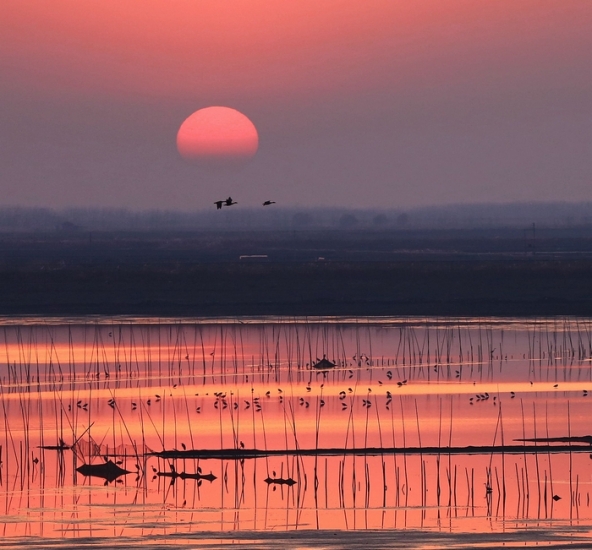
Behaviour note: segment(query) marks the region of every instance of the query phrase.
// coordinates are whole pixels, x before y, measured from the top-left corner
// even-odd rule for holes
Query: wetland
[[[462,545],[589,545],[592,538],[590,402],[592,389],[592,321],[586,318],[254,317],[233,318],[11,317],[2,320],[1,401],[2,406],[0,488],[2,547],[133,547],[196,546],[302,547],[309,545],[343,548],[362,546],[444,548]]]

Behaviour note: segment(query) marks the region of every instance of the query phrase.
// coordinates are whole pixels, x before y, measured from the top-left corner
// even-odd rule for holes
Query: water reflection
[[[326,529],[415,529],[460,532],[496,532],[553,525],[560,520],[587,529],[590,524],[590,442],[588,390],[592,390],[592,321],[585,319],[545,320],[312,320],[272,320],[177,323],[117,321],[4,324],[0,398],[5,420],[0,430],[0,490],[4,537],[153,536],[190,533],[197,528],[212,532]]]

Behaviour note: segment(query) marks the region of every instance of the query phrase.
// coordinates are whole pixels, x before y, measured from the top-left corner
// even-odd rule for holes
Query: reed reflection
[[[588,391],[592,388],[592,325],[588,319],[560,321],[389,321],[352,323],[280,321],[256,324],[76,324],[3,327],[5,360],[0,366],[4,425],[0,433],[0,494],[4,499],[3,530],[4,536],[75,536],[81,533],[184,532],[194,528],[220,530],[416,528],[483,531],[530,525],[532,521],[590,521],[590,448]]]

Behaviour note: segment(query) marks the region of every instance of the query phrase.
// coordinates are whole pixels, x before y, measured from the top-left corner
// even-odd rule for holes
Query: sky
[[[191,210],[213,207],[213,202],[231,195],[241,205],[253,206],[272,199],[279,205],[396,208],[457,203],[592,200],[592,1],[588,0],[323,0],[280,1],[274,0],[103,0],[94,3],[75,0],[3,0],[0,18],[0,206],[157,208]],[[218,105],[240,110],[254,123],[259,134],[259,150],[252,160],[241,167],[214,169],[185,162],[176,149],[176,134],[182,122],[197,109]]]

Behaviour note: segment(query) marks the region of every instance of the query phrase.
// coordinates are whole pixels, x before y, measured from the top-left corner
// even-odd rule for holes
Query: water
[[[368,318],[199,320],[89,319],[3,319],[0,369],[2,406],[0,488],[0,546],[68,547],[83,544],[106,547],[210,545],[223,548],[237,541],[257,547],[349,547],[366,544],[363,533],[382,546],[440,548],[472,541],[486,546],[590,544],[591,442],[573,439],[591,434],[588,390],[592,392],[592,319],[422,319]],[[311,367],[324,358],[336,366],[322,370]],[[523,442],[516,439],[565,438],[558,442]],[[76,470],[86,464],[93,476]],[[125,470],[107,476],[104,468]]]

